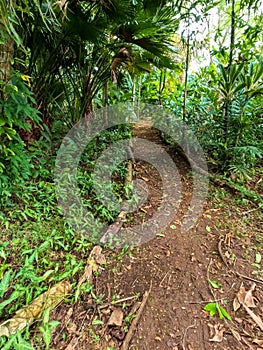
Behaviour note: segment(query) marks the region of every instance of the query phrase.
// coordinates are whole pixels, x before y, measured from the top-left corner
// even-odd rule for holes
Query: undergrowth
[[[22,306],[27,305],[39,295],[46,291],[54,284],[65,279],[69,281],[74,288],[85,267],[87,257],[92,246],[89,235],[82,235],[74,230],[63,217],[62,212],[57,203],[53,177],[56,154],[58,144],[46,147],[46,140],[42,139],[29,144],[26,151],[30,154],[33,170],[31,179],[26,179],[20,184],[11,184],[2,192],[0,217],[1,223],[2,237],[0,245],[0,316],[1,320],[9,319]],[[117,140],[130,137],[132,131],[129,126],[122,125],[117,128],[104,131],[88,145],[82,155],[79,165],[77,176],[77,180],[81,197],[94,215],[107,224],[111,223],[118,214],[105,207],[97,198],[92,175],[97,158],[106,147]],[[0,337],[0,349],[32,349],[28,329],[24,329],[23,333],[19,332],[8,338]],[[121,201],[127,194],[124,184],[127,168],[124,161],[112,169],[115,181],[114,191]],[[35,348],[48,349],[49,337],[52,327],[56,326],[46,318],[45,325],[41,325],[39,344],[34,344]],[[74,294],[67,300],[70,302],[75,300]]]

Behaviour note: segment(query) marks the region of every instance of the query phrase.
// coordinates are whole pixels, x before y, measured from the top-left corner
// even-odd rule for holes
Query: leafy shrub
[[[31,124],[39,124],[41,119],[36,108],[32,107],[35,103],[33,96],[26,84],[23,80],[21,75],[14,73],[11,82],[7,84],[1,83],[3,91],[3,97],[0,103],[1,116],[0,119],[0,191],[1,195],[0,204],[3,206],[7,204],[11,204],[11,197],[15,190],[17,185],[22,183],[32,175],[32,169],[33,167],[30,161],[30,157],[27,151],[26,146],[19,133],[20,130],[31,131]]]

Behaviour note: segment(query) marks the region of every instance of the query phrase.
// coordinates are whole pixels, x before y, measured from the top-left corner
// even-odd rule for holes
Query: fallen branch
[[[121,347],[121,350],[128,350],[130,342],[132,338],[133,334],[142,314],[151,291],[152,285],[152,281],[149,290],[144,293],[143,299],[139,308],[138,312],[136,316],[132,322],[128,332]]]
[[[87,263],[85,267],[84,273],[80,278],[77,287],[80,287],[87,279],[92,284],[93,272],[98,270],[99,269],[99,265],[103,265],[106,264],[106,260],[104,255],[102,253],[102,247],[100,246],[94,246],[87,260]]]
[[[52,309],[56,307],[70,292],[72,288],[71,284],[66,281],[61,281],[52,287],[46,292],[41,294],[28,305],[20,309],[15,313],[14,317],[3,322],[0,326],[0,336],[6,336],[8,337],[13,334],[24,329],[26,326],[30,326],[35,320],[39,320],[47,309]]]

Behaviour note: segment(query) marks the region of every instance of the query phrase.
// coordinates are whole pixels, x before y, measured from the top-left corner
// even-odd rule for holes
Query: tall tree
[[[12,37],[12,29],[14,30],[12,23],[10,23],[10,16],[12,19],[12,9],[15,4],[15,0],[11,1],[7,1],[1,0],[0,3],[0,38],[1,42],[0,47],[0,79],[3,83],[7,83],[10,79],[11,71],[11,60],[13,59],[14,51],[14,38]]]

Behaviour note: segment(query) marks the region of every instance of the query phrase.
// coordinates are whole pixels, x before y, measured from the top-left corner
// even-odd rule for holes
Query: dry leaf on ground
[[[254,339],[252,342],[260,346],[261,347],[263,347],[263,339]]]
[[[123,319],[124,315],[123,311],[119,308],[117,309],[115,309],[112,313],[108,322],[108,325],[117,326],[121,326],[122,324]]]
[[[209,341],[214,342],[222,342],[223,340],[223,334],[225,330],[223,326],[223,325],[218,324],[214,326],[215,334],[213,338],[209,339]]]
[[[246,311],[249,315],[259,327],[263,332],[263,322],[260,317],[253,312],[250,308],[255,308],[256,306],[254,302],[254,298],[252,294],[255,288],[256,284],[254,282],[251,287],[248,291],[241,285],[239,292],[238,292],[233,304],[235,312],[240,306],[240,304],[244,307]]]
[[[252,294],[253,290],[254,291],[256,285],[254,282],[251,287],[248,291],[241,285],[239,292],[237,294],[237,298],[239,303],[246,306],[252,308],[250,307],[255,308],[256,306],[254,302],[254,298]]]

